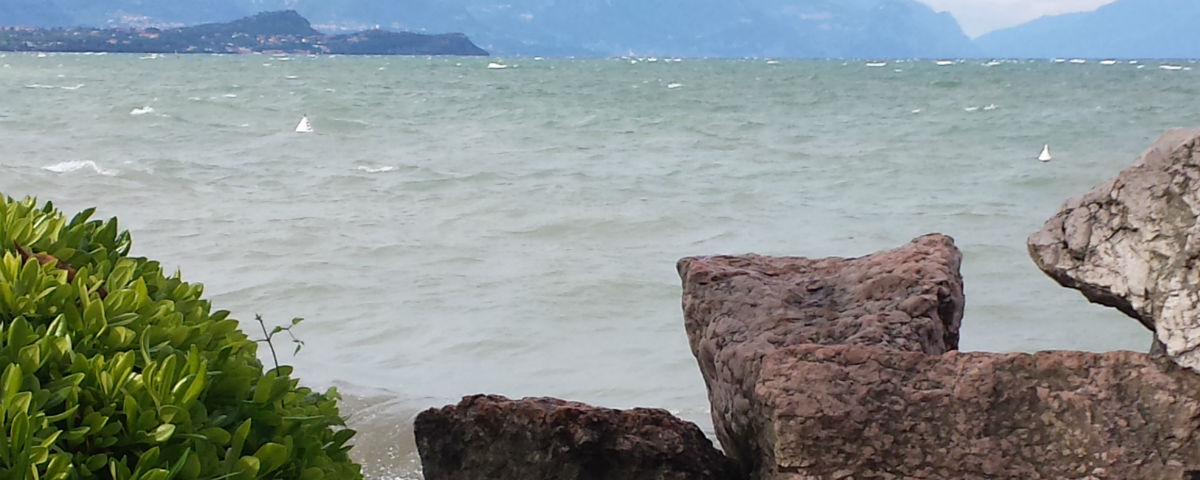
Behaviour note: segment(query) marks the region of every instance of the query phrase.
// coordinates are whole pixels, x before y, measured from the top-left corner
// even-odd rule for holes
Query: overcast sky
[[[1100,6],[1113,2],[1115,0],[918,0],[931,6],[938,11],[948,11],[954,15],[968,36],[975,37],[996,29],[1017,25],[1042,16],[1073,12],[1094,10]]]

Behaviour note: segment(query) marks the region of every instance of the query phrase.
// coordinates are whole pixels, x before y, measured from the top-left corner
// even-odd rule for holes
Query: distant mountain
[[[228,37],[238,34],[257,36],[285,35],[304,36],[312,36],[322,34],[317,30],[312,28],[310,22],[294,10],[266,12],[224,23],[211,23],[175,29],[173,30],[190,36],[213,36]]]
[[[29,23],[40,26],[181,25],[225,21],[265,10],[295,9],[323,31],[353,31],[371,27],[414,32],[464,32],[485,48],[499,54],[607,56],[628,54],[670,56],[857,58],[916,57],[956,57],[972,55],[973,47],[950,14],[938,13],[916,0],[510,0],[409,0],[390,2],[372,0],[117,0],[0,0],[0,24]],[[41,12],[10,16],[3,13],[29,10],[28,5],[42,6]]]
[[[937,12],[913,0],[656,0],[524,0],[505,5],[504,9],[469,3],[466,8],[476,20],[490,29],[473,33],[473,38],[498,53],[599,55],[607,56],[628,54],[670,56],[850,58],[913,57],[951,57],[969,55],[973,48],[951,15]]]
[[[1033,58],[1068,57],[1103,58],[1200,58],[1200,0],[1119,0],[1094,11],[1046,17],[1018,26],[990,33],[975,39],[981,52],[996,57]]]
[[[670,56],[853,58],[913,57],[953,57],[971,54],[972,46],[950,14],[940,14],[913,0],[807,0],[803,1],[755,0],[551,0],[493,9],[467,6],[472,15],[492,29],[475,35],[482,45],[492,44],[496,52],[536,54],[555,48],[579,55],[621,55],[628,54]]]
[[[278,52],[308,54],[435,55],[488,55],[462,34],[446,34],[434,35],[392,32],[374,29],[351,34],[325,34],[312,28],[308,20],[292,10],[261,13],[227,23],[208,23],[194,26],[162,29],[155,27],[133,29],[81,27],[61,28],[0,28],[0,51],[106,52],[147,53],[223,53]]]

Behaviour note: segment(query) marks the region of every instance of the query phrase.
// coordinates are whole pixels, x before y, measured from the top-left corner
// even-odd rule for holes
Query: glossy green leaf
[[[156,468],[151,470],[150,470],[140,476],[138,480],[166,480],[169,476],[169,471],[165,469],[161,468]]]
[[[84,467],[89,471],[96,471],[105,466],[108,462],[108,455],[101,453],[90,456],[85,460]]]
[[[260,461],[258,458],[251,456],[244,456],[238,460],[233,470],[242,474],[238,478],[254,479],[260,471]]]
[[[163,443],[170,439],[175,432],[176,426],[172,424],[164,424],[155,429],[152,435],[154,439],[157,443]]]
[[[45,472],[42,478],[46,480],[63,480],[69,477],[71,469],[71,463],[72,455],[65,453],[52,455],[46,467]]]
[[[225,446],[230,442],[231,436],[226,430],[218,427],[210,427],[201,430],[201,434],[215,444],[219,446]]]
[[[276,443],[266,443],[257,450],[253,456],[260,460],[260,471],[263,473],[270,473],[282,466],[287,462],[288,456],[288,449],[283,445]]]
[[[266,372],[257,356],[258,344],[243,332],[227,310],[215,310],[203,296],[203,285],[183,281],[178,273],[164,272],[160,262],[127,256],[133,240],[113,219],[95,220],[93,209],[82,212],[69,221],[51,204],[40,205],[33,199],[16,200],[0,195],[0,361],[4,366],[0,386],[0,477],[63,480],[210,480],[242,478],[361,480],[361,468],[350,460],[343,446],[354,432],[334,430],[344,423],[338,411],[336,390],[318,393],[299,385],[288,366]],[[36,254],[52,255],[56,261],[23,260],[11,247],[16,242]],[[274,332],[280,334],[301,322],[298,317]],[[67,263],[76,271],[69,282]]]
[[[40,368],[42,362],[41,349],[40,345],[36,344],[32,344],[21,348],[18,355],[18,361],[24,371],[33,373]]]

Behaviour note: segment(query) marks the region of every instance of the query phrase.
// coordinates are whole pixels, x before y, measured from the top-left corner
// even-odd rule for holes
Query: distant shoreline
[[[35,52],[198,54],[220,54],[275,53],[312,55],[327,54],[356,55],[436,55],[487,56],[488,52],[478,47],[465,34],[455,33],[434,35],[380,30],[367,30],[350,34],[328,35],[313,29],[307,20],[293,10],[266,12],[231,22],[165,29],[153,28],[49,28],[0,26],[0,51]]]

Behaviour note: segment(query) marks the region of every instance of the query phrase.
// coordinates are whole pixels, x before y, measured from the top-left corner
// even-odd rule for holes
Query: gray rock
[[[493,395],[477,395],[464,398],[459,404],[422,412],[415,420],[415,434],[425,480],[515,480],[538,479],[577,480],[728,480],[737,478],[735,467],[694,424],[678,419],[661,409],[616,410],[550,398],[530,398],[515,400]]]
[[[961,254],[950,237],[934,234],[917,238],[903,247],[854,259],[747,256],[694,257],[681,259],[677,266],[683,282],[683,305],[687,335],[709,392],[715,431],[727,454],[738,460],[744,473],[759,475],[761,469],[771,469],[769,446],[760,441],[766,430],[783,427],[761,416],[761,400],[756,391],[762,382],[759,375],[764,358],[781,348],[807,344],[850,344],[867,345],[889,350],[939,354],[956,349],[964,302],[960,272]]]
[[[1182,366],[1200,370],[1200,225],[1200,131],[1177,129],[1166,133],[1130,167],[1082,196],[1069,199],[1058,213],[1046,222],[1042,230],[1028,237],[1028,246],[1031,257],[1042,270],[1064,286],[1080,290],[1092,302],[1114,307],[1136,319],[1153,331],[1167,354]]]

